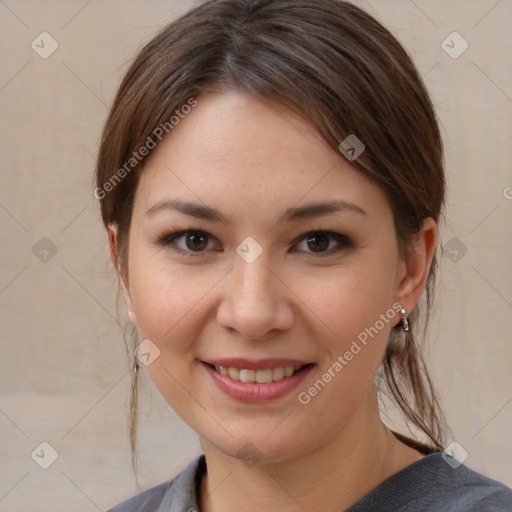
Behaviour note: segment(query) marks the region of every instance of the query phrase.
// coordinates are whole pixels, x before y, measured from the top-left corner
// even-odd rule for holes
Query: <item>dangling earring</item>
[[[132,331],[133,349],[134,357],[132,369],[132,374],[136,375],[140,367],[139,362],[137,355],[138,335],[137,329],[135,325],[132,326]]]
[[[407,332],[409,331],[409,323],[407,317],[407,312],[403,307],[400,311],[400,313],[402,316],[401,324],[404,331]]]

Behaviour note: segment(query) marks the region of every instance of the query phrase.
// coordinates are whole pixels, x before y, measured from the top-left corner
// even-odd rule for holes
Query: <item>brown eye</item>
[[[317,233],[307,237],[306,243],[307,243],[309,248],[314,252],[321,252],[326,250],[329,246],[330,241],[328,236],[322,233]]]
[[[192,232],[186,235],[185,240],[186,247],[192,251],[201,251],[205,249],[208,243],[207,237],[200,233]]]
[[[312,231],[301,237],[296,247],[299,247],[299,251],[311,254],[317,256],[328,256],[342,250],[354,247],[352,240],[346,236],[339,233],[328,231]]]
[[[180,230],[168,234],[161,237],[157,240],[157,244],[170,249],[179,254],[194,256],[199,256],[207,252],[212,249],[211,245],[213,244],[214,238],[206,232],[194,230]]]

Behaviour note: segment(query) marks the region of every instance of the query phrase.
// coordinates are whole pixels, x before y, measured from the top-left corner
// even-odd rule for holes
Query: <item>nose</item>
[[[293,295],[276,271],[271,268],[264,252],[253,263],[248,263],[236,254],[232,270],[228,275],[224,283],[223,299],[217,313],[217,319],[220,325],[227,329],[237,331],[244,339],[257,340],[265,340],[273,331],[286,330],[292,326],[294,318],[293,306],[290,300]]]

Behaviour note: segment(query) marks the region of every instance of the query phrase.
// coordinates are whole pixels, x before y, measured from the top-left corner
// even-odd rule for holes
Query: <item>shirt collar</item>
[[[172,483],[172,487],[176,492],[166,494],[156,512],[199,512],[198,495],[201,485],[202,478],[206,472],[206,463],[204,454],[190,462],[187,466],[176,478]]]

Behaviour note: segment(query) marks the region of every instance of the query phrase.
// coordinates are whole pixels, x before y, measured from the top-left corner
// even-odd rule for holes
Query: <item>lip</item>
[[[297,387],[316,365],[305,362],[310,365],[298,371],[291,376],[278,381],[263,384],[257,383],[244,383],[240,381],[236,381],[215,371],[210,365],[211,363],[202,362],[202,366],[206,371],[217,387],[226,395],[235,400],[246,403],[261,404],[282,398],[289,394]],[[294,364],[282,364],[283,362],[292,363],[292,360],[273,360],[252,361],[252,367],[245,366],[248,361],[240,359],[223,359],[224,364],[216,364],[222,360],[214,361],[217,366],[232,366],[244,369],[264,369],[282,366],[299,366],[300,362],[294,360]],[[236,366],[242,362],[242,366]],[[278,361],[279,364],[274,363]]]
[[[270,359],[250,360],[242,358],[222,358],[224,359],[219,359],[204,361],[204,362],[214,366],[234,367],[240,369],[261,370],[268,369],[272,369],[280,367],[293,366],[294,368],[308,364],[312,364],[312,361],[304,361],[289,359],[280,359],[276,358]]]

